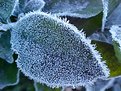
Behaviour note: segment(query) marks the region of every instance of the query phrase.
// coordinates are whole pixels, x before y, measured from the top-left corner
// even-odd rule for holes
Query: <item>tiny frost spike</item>
[[[109,70],[105,64],[105,63],[101,61],[101,57],[97,51],[96,51],[94,46],[89,43],[92,42],[88,39],[86,39],[84,33],[79,31],[76,27],[68,23],[64,20],[61,19],[56,16],[55,16],[41,12],[32,12],[27,14],[19,20],[13,28],[11,32],[11,40],[12,48],[18,55],[18,59],[16,60],[18,68],[22,71],[25,75],[30,77],[30,79],[33,79],[38,82],[43,83],[51,87],[60,87],[71,86],[76,87],[82,85],[93,84],[94,81],[98,78],[107,78],[109,75]]]

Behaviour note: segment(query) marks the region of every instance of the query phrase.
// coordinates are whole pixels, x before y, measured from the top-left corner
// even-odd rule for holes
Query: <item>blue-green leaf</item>
[[[7,86],[16,85],[18,83],[19,79],[19,72],[17,68],[15,62],[14,64],[10,64],[5,61],[4,62],[1,58],[0,61],[0,89],[2,89]]]
[[[0,58],[4,59],[5,60],[9,63],[13,63],[14,59],[13,61],[13,51],[11,49],[10,39],[11,35],[10,36],[10,31],[5,31],[7,32],[0,32],[1,33],[2,33],[0,37]]]
[[[0,22],[5,23],[7,22],[7,20],[10,16],[13,10],[16,0],[0,0]]]

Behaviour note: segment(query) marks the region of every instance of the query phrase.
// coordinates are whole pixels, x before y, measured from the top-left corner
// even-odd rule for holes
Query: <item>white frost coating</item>
[[[103,6],[103,12],[102,25],[102,33],[104,31],[105,25],[107,19],[105,18],[107,18],[108,10],[109,0],[102,0]]]
[[[18,16],[20,15],[18,14],[25,13],[26,13],[34,11],[39,11],[37,10],[42,11],[40,10],[44,7],[45,3],[43,0],[17,0],[15,7],[12,13],[13,15]]]
[[[32,12],[28,14],[27,14],[19,20],[12,30],[11,35],[11,39],[12,49],[18,53],[17,65],[23,73],[36,81],[42,83],[44,83],[51,87],[63,87],[68,86],[77,87],[81,85],[93,84],[94,81],[98,78],[107,78],[109,75],[109,70],[105,64],[105,63],[101,61],[101,57],[97,51],[96,51],[94,46],[89,43],[92,42],[88,39],[86,39],[84,33],[79,31],[76,27],[52,15],[41,12]]]
[[[29,2],[25,4],[25,6],[23,10],[26,12],[29,12],[35,10],[40,10],[44,7],[45,3],[43,0],[30,0]]]
[[[42,12],[51,12],[52,14],[56,14],[60,16],[68,16],[75,17],[84,18],[88,18],[94,16],[98,14],[102,11],[102,1],[100,0],[43,0],[45,1],[45,5],[42,10],[44,11]]]
[[[117,25],[113,25],[110,30],[110,32],[112,35],[113,40],[117,42],[119,44],[120,50],[121,48],[121,27],[120,27]]]

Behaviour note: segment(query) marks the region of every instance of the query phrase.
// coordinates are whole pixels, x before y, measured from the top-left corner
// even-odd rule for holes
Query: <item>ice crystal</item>
[[[72,86],[74,87],[82,85],[92,84],[97,78],[105,78],[109,76],[109,70],[105,64],[104,61],[102,61],[100,56],[98,52],[94,49],[94,46],[90,44],[90,40],[85,38],[85,37],[84,33],[79,31],[76,27],[70,24],[55,16],[41,12],[32,12],[28,14],[27,14],[19,20],[13,28],[11,34],[11,39],[12,49],[18,53],[17,65],[23,73],[36,81],[42,83],[44,83],[51,87],[57,87]]]

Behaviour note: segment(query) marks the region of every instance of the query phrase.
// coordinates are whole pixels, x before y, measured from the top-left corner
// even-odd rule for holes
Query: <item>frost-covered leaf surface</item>
[[[95,43],[97,47],[96,48],[101,54],[101,55],[103,58],[103,60],[106,60],[106,64],[107,64],[110,70],[110,77],[114,77],[119,76],[121,75],[121,63],[120,63],[115,55],[115,52],[113,46],[109,44],[102,42],[96,41],[91,42],[94,43]]]
[[[110,28],[112,25],[121,25],[121,2],[118,6],[111,14],[108,18],[108,20],[106,24],[106,27]]]
[[[17,16],[22,13],[27,13],[33,11],[40,10],[44,7],[45,3],[43,0],[20,0],[16,3],[16,7],[13,13],[13,15],[17,15]]]
[[[13,51],[11,49],[10,39],[11,35],[10,36],[10,31],[5,31],[7,32],[0,32],[1,33],[2,33],[0,36],[0,58],[4,59],[5,60],[9,63],[13,63],[14,60],[13,59],[12,54],[13,56]]]
[[[11,64],[10,64],[5,61],[1,59],[0,60],[0,89],[2,89],[7,86],[8,86],[16,85],[17,84],[19,80],[18,76],[19,78],[19,72],[17,68],[15,63]]]
[[[0,0],[0,22],[6,23],[8,18],[9,18],[14,7],[16,0]]]
[[[44,12],[49,12],[63,16],[70,16],[84,18],[88,18],[94,16],[98,14],[102,11],[102,1],[100,0],[44,0],[46,4],[45,5],[43,9]]]
[[[121,27],[117,26],[118,25],[113,25],[110,30],[112,36],[113,42],[114,47],[116,56],[121,64]]]
[[[13,28],[11,34],[11,39],[12,49],[18,54],[17,65],[24,74],[32,79],[33,79],[38,82],[47,84],[49,86],[53,87],[74,86],[78,86],[82,85],[91,84],[98,78],[105,78],[109,76],[109,70],[105,64],[104,61],[102,62],[101,58],[97,51],[93,49],[95,48],[90,44],[90,40],[86,39],[84,34],[83,33],[78,31],[77,28],[70,24],[60,19],[49,14],[44,13],[40,12],[33,12],[28,14],[24,17],[19,20]]]

